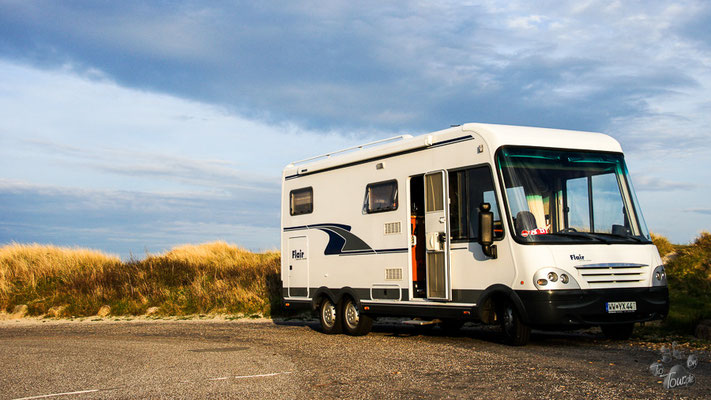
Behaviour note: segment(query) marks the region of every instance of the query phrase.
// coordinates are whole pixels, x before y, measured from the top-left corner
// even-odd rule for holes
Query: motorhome
[[[610,136],[598,133],[471,123],[419,136],[399,136],[291,163],[282,170],[281,273],[285,306],[292,309],[304,307],[317,312],[324,333],[368,334],[374,318],[386,316],[404,317],[407,324],[438,324],[452,330],[469,321],[501,325],[503,336],[510,344],[521,345],[529,341],[530,329],[555,329],[597,326],[610,338],[628,338],[635,323],[663,318],[668,313],[668,291],[663,263],[651,239],[631,182],[620,144]]]

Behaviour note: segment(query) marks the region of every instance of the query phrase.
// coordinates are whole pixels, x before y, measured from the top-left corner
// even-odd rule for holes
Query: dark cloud
[[[0,55],[46,66],[70,64],[80,72],[98,69],[123,85],[164,92],[225,106],[245,116],[277,122],[290,121],[314,130],[342,129],[431,130],[466,121],[502,123],[604,131],[614,118],[650,113],[646,99],[696,82],[671,62],[653,67],[614,68],[632,62],[605,54],[566,53],[556,41],[561,33],[551,33],[553,23],[566,20],[558,15],[530,19],[549,31],[529,35],[520,27],[506,27],[507,15],[477,6],[390,6],[377,3],[363,6],[340,2],[316,5],[306,2],[277,3],[219,2],[207,6],[200,2],[163,3],[125,2],[56,3],[48,2],[11,2],[0,5]],[[566,92],[582,84],[590,87],[576,94]],[[584,15],[569,24],[586,24]]]

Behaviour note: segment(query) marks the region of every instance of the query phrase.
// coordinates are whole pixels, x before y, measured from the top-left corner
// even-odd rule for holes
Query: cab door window
[[[497,240],[503,237],[503,226],[498,208],[490,166],[478,167],[449,171],[450,222],[450,232],[452,241],[478,241],[479,220],[478,216],[480,204],[485,202],[490,204],[494,217],[494,235]]]

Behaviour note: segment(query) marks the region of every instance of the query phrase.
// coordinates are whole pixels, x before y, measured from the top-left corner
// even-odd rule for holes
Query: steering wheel
[[[559,232],[578,232],[575,228],[569,227],[563,229]]]

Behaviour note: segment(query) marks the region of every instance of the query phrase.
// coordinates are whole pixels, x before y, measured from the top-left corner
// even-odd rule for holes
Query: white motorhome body
[[[317,311],[326,332],[367,333],[372,317],[388,315],[425,318],[453,325],[469,320],[501,323],[511,343],[525,344],[531,327],[600,325],[609,336],[629,336],[634,322],[663,318],[668,309],[668,295],[662,261],[651,241],[630,182],[619,143],[607,134],[485,124],[467,124],[416,137],[406,135],[290,164],[282,171],[282,276],[284,302],[291,308],[308,305]]]

